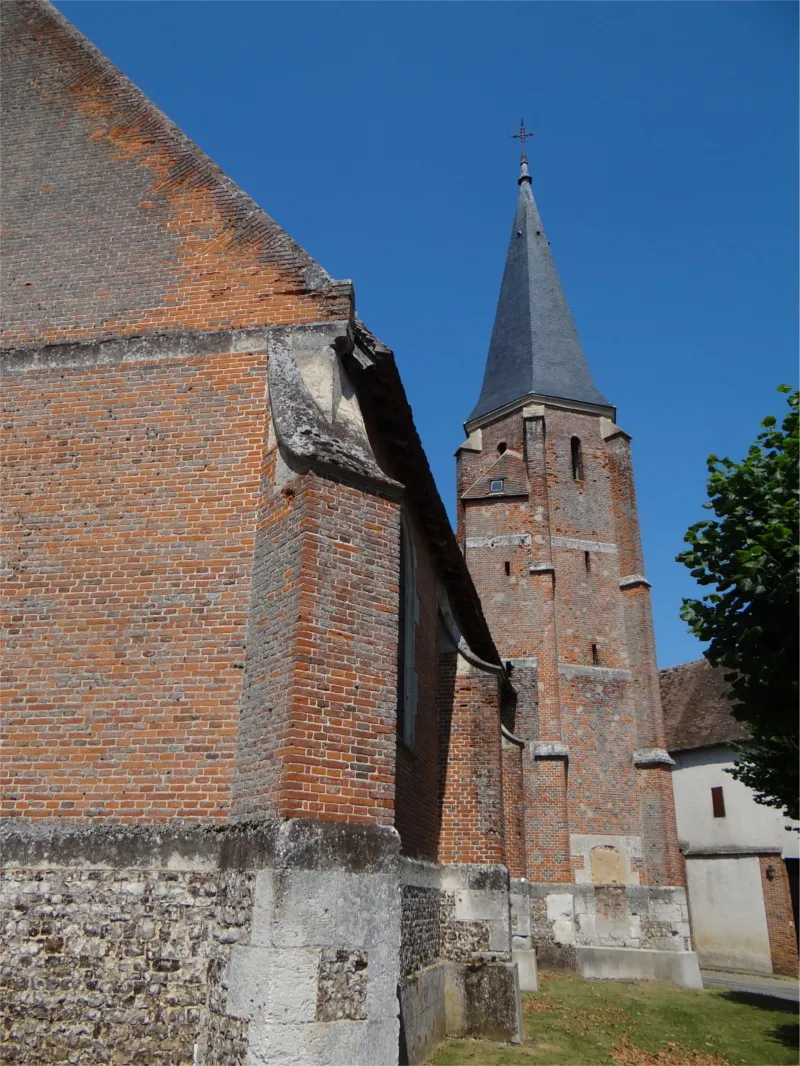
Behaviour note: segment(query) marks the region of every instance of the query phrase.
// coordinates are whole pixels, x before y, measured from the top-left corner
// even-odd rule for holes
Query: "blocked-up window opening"
[[[397,723],[397,732],[407,746],[413,747],[415,736],[415,722],[418,693],[418,684],[416,666],[416,630],[419,612],[416,582],[416,561],[413,543],[407,524],[404,519],[401,523],[398,658]]]
[[[713,816],[718,819],[726,816],[724,796],[722,787],[712,787],[711,789]]]

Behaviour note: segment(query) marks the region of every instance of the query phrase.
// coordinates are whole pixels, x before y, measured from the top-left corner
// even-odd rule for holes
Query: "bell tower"
[[[593,381],[545,234],[523,150],[516,209],[480,396],[465,424],[467,438],[457,452],[458,536],[501,656],[513,665],[512,679],[518,694],[514,732],[523,741],[524,893],[530,901],[530,938],[543,960],[590,969],[591,949],[614,947],[687,952],[690,947],[682,859],[678,847],[670,772],[672,761],[665,750],[649,590],[642,555],[628,435],[616,424],[616,410]]]

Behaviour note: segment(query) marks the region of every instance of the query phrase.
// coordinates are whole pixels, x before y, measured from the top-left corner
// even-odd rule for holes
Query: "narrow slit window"
[[[415,736],[415,721],[417,706],[416,633],[418,610],[416,583],[416,561],[413,543],[404,519],[401,526],[399,567],[400,571],[397,698],[397,732],[408,747],[413,749]]]
[[[599,657],[598,647],[596,643],[592,643],[591,647],[592,661],[592,665],[599,665],[600,660]]]
[[[716,818],[722,818],[726,816],[723,787],[712,787],[711,791],[713,815]]]
[[[584,475],[582,449],[581,440],[577,437],[573,436],[571,439],[571,454],[572,476],[574,480],[583,481]]]
[[[587,573],[591,571],[591,556],[589,551],[584,551],[584,557],[585,569]]]
[[[504,568],[506,576],[510,576],[511,572],[510,562],[509,561],[505,561],[504,566]]]

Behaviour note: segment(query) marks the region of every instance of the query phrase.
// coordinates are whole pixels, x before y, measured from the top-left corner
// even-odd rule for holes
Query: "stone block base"
[[[703,988],[697,957],[694,952],[612,947],[589,947],[577,947],[577,965],[581,976],[593,979],[642,980],[657,980],[696,989]]]
[[[0,880],[0,932],[13,992],[7,1003],[6,1058],[22,1066],[48,1062],[145,1062],[150,1066],[327,1066],[333,1062],[353,1066],[394,1066],[398,1049],[397,989],[401,935],[397,834],[391,829],[300,820],[237,826],[41,825],[20,819],[0,829],[0,844],[6,868]]]
[[[449,1037],[470,1036],[521,1044],[523,1037],[522,1009],[518,969],[515,963],[476,960],[468,963],[442,961],[400,981],[398,993],[400,1002],[400,1063],[410,1066],[422,1066],[438,1043]]]
[[[456,1030],[448,1035],[463,1035],[521,1044],[523,1037],[522,1008],[517,964],[512,963],[489,961],[475,961],[465,964],[448,964],[448,984],[452,990],[451,1005],[462,1004],[463,1013]],[[451,1015],[452,1021],[457,1011],[457,1005]]]
[[[538,976],[536,952],[529,949],[527,950],[512,950],[512,961],[517,964],[519,976],[520,992],[538,992]]]
[[[297,820],[216,826],[38,824],[19,819],[0,827],[0,846],[5,866],[0,877],[0,945],[9,979],[5,1057],[21,1066],[50,1062],[140,1061],[155,1066],[393,1066],[400,1061],[422,1063],[436,1044],[449,1035],[468,1035],[515,1042],[523,1038],[518,966],[511,959],[508,871],[500,866],[440,866],[400,858],[398,834],[390,828]]]
[[[511,884],[512,949],[533,948],[537,953],[538,964],[544,968],[578,968],[576,951],[585,947],[622,948],[646,951],[689,952],[692,948],[685,890],[680,886],[648,886],[624,884],[579,884],[573,883],[543,884],[515,881]]]
[[[424,1063],[436,1045],[443,1041],[447,1036],[446,1017],[446,963],[440,962],[399,981],[398,994],[400,1005],[400,1062],[413,1066]]]

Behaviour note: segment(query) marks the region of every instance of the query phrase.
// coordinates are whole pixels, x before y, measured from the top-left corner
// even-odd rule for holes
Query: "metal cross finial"
[[[533,131],[526,131],[524,127],[524,119],[521,119],[520,128],[519,132],[512,135],[512,139],[521,139],[522,157],[522,161],[527,163],[527,159],[525,151],[525,138],[534,136]]]

